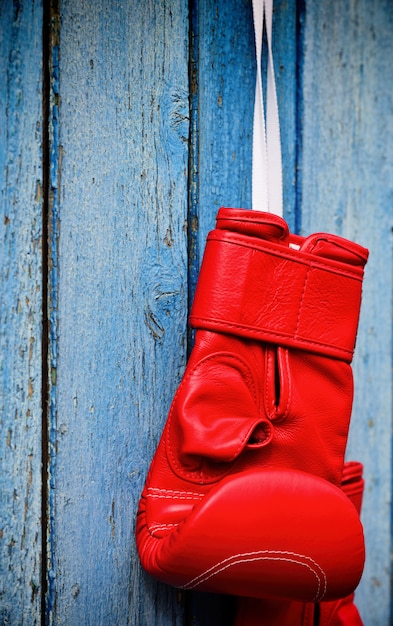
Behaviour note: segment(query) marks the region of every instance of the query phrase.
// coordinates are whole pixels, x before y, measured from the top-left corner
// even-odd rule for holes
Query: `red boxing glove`
[[[364,626],[354,602],[354,593],[344,598],[334,601],[317,604],[278,600],[249,598],[239,598],[236,617],[235,626]],[[342,483],[341,487],[343,491],[353,504],[360,516],[361,505],[364,488],[364,482],[362,476],[363,466],[358,462],[347,462],[344,466]]]
[[[160,580],[180,587],[258,597],[269,596],[306,601],[339,598],[351,593],[360,580],[364,559],[364,542],[359,516],[339,488],[352,403],[353,389],[351,363],[357,330],[363,272],[368,252],[358,245],[333,235],[317,234],[304,239],[290,235],[285,221],[274,215],[244,210],[220,209],[216,229],[209,234],[190,320],[197,330],[194,348],[175,398],[141,498],[136,528],[138,549],[143,568]]]

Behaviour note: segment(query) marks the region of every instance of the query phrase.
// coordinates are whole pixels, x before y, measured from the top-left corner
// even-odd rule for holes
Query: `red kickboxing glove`
[[[367,250],[334,235],[320,234],[305,238],[290,236],[286,223],[280,217],[253,211],[220,209],[216,230],[209,234],[190,320],[197,329],[195,344],[181,384],[177,392],[141,498],[137,522],[137,545],[142,565],[152,575],[175,586],[258,597],[267,595],[305,601],[344,597],[356,587],[363,569],[364,551],[362,528],[357,514],[339,488],[353,396],[351,362],[357,329],[363,272]]]
[[[334,601],[317,604],[283,600],[248,598],[238,598],[236,617],[234,626],[364,626],[354,602],[354,593],[344,598]],[[362,474],[363,466],[358,462],[347,462],[344,466],[341,488],[360,514],[364,485]]]

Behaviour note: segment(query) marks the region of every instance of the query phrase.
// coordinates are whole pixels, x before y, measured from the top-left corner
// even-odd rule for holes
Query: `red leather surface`
[[[219,293],[224,313],[216,331],[200,329],[182,381],[177,391],[141,497],[137,523],[137,545],[142,565],[149,573],[163,581],[176,586],[250,596],[285,598],[303,601],[343,597],[351,593],[361,577],[364,558],[362,527],[355,509],[339,489],[352,404],[353,386],[348,339],[355,336],[359,311],[359,286],[367,253],[362,247],[330,235],[317,235],[304,239],[290,235],[283,219],[268,214],[223,208],[219,213],[214,238],[219,244],[213,265],[206,261],[197,286],[202,309],[211,306],[212,291]],[[305,341],[298,342],[298,333],[291,333],[296,344],[281,341],[278,331],[267,340],[258,336],[244,336],[226,318],[235,299],[244,319],[256,319],[259,307],[264,327],[274,328],[284,306],[293,309],[285,319],[298,318],[297,328],[318,328],[319,316],[323,325],[322,349],[315,350]],[[238,267],[248,271],[223,271],[220,254],[228,258],[227,248],[222,248],[221,234],[227,243],[234,234],[240,253]],[[333,332],[328,342],[328,320],[334,305]],[[333,280],[335,276],[347,286],[337,288]],[[340,328],[348,317],[349,333]],[[255,281],[251,278],[254,263],[258,269]],[[318,293],[317,276],[322,276],[322,286]],[[302,246],[302,250],[291,249],[288,244]],[[340,296],[346,304],[334,304]],[[276,270],[277,290],[273,289]],[[302,289],[293,289],[298,282]],[[307,283],[313,286],[309,293]]]
[[[166,528],[158,525],[150,502],[170,497],[176,508],[176,494],[167,490],[145,490],[138,518],[138,541],[145,568],[157,578],[178,587],[239,595],[276,597],[316,602],[325,599],[332,599],[351,592],[359,581],[364,558],[362,527],[355,509],[340,489],[320,478],[294,470],[249,471],[229,476],[211,489],[204,499],[196,501],[196,494],[189,492],[182,497],[195,498],[196,503],[185,520]]]
[[[316,604],[293,601],[274,600],[266,598],[260,599],[242,597],[238,598],[235,626],[363,626],[362,620],[354,602],[354,593],[338,600]],[[354,506],[360,516],[362,499],[364,488],[364,482],[362,475],[363,468],[361,463],[352,461],[345,463],[341,488]]]

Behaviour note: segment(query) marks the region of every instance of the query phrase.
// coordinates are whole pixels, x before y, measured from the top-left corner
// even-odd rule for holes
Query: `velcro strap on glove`
[[[351,363],[355,346],[362,289],[363,267],[321,257],[283,245],[216,229],[209,234],[190,317],[190,324],[195,328],[215,331],[275,343],[281,346],[297,348],[319,354],[339,358]]]

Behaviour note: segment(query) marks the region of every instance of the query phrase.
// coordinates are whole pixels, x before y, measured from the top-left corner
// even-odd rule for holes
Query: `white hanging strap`
[[[272,50],[272,28],[273,0],[252,0],[253,12],[257,68],[254,113],[252,170],[252,209],[268,212],[283,216],[282,188],[282,164],[279,119]],[[265,119],[263,93],[262,66],[263,26],[265,20],[268,51],[266,101],[266,124]]]

